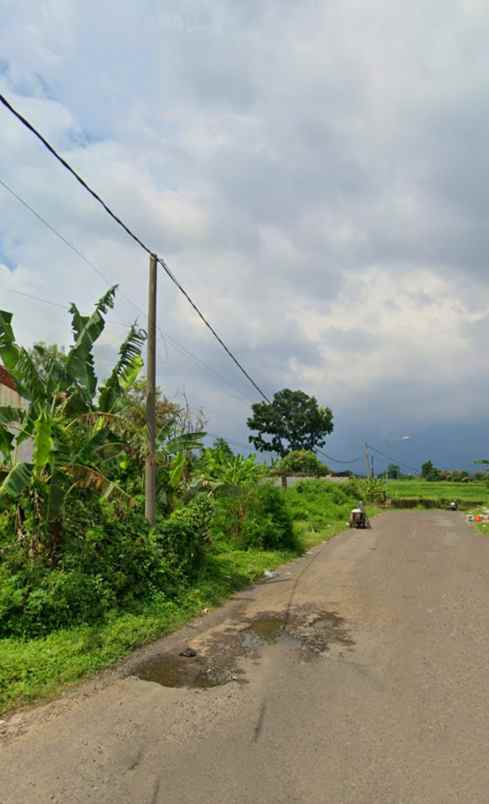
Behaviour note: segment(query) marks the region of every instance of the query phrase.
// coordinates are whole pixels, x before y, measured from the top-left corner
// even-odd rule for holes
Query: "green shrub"
[[[93,622],[103,616],[114,606],[115,596],[106,582],[99,576],[89,576],[79,571],[47,570],[40,572],[38,567],[31,565],[23,573],[11,574],[5,565],[0,572],[0,636],[39,636],[61,627],[80,622]]]
[[[286,506],[283,492],[269,483],[261,485],[253,485],[241,488],[220,496],[217,500],[212,530],[214,539],[228,541],[245,548],[272,549],[293,549],[296,545],[291,519]]]
[[[112,609],[116,607],[116,590],[100,575],[88,575],[76,570],[69,571],[54,570],[46,574],[41,585],[29,592],[24,602],[22,616],[24,623],[29,625],[29,635],[44,634],[72,623],[90,623],[102,618]]]
[[[202,565],[208,540],[208,531],[213,507],[206,496],[197,496],[187,507],[177,510],[167,519],[158,519],[155,529],[150,529],[141,511],[129,509],[123,513],[112,504],[102,501],[96,504],[80,496],[73,500],[66,521],[68,529],[64,534],[63,558],[55,568],[48,563],[42,553],[37,557],[27,556],[8,529],[11,538],[0,541],[2,561],[0,572],[0,636],[40,636],[63,627],[102,620],[115,610],[136,609],[143,601],[162,594],[167,598],[175,597]]]
[[[387,498],[387,486],[385,481],[381,478],[370,477],[358,482],[358,486],[360,491],[361,499],[367,502],[378,503],[385,503]]]
[[[319,480],[308,479],[300,482],[287,490],[285,497],[288,511],[295,522],[305,522],[311,530],[319,531],[327,525],[342,519],[347,519],[354,503],[359,499],[354,488],[351,483],[337,483]]]
[[[249,502],[248,510],[244,521],[242,537],[242,546],[266,549],[293,549],[296,545],[293,529],[292,520],[287,509],[283,492],[268,483],[257,487]]]
[[[282,475],[299,475],[303,474],[317,477],[329,474],[329,468],[318,459],[313,451],[305,450],[295,450],[290,452],[278,461],[274,466],[272,473]]]
[[[204,561],[206,549],[210,542],[209,535],[209,530],[214,507],[210,498],[205,495],[198,495],[190,504],[183,508],[177,510],[167,519],[158,519],[156,526],[156,542],[163,556],[184,575],[191,577],[198,572]]]
[[[118,605],[127,605],[147,595],[153,589],[164,589],[169,594],[173,594],[180,581],[180,566],[158,546],[157,532],[151,532],[142,510],[128,508],[122,512],[115,505],[102,500],[96,507],[79,501],[70,511],[70,531],[65,536],[66,542],[61,568],[70,571],[78,570],[89,576],[98,575],[107,582],[114,591]]]
[[[24,598],[23,583],[23,577],[19,574],[10,574],[5,564],[0,570],[0,637],[6,624],[16,617],[22,608]]]

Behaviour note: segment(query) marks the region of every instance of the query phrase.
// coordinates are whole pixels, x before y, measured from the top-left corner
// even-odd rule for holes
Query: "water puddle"
[[[134,674],[141,680],[157,683],[166,687],[204,689],[223,685],[232,681],[239,681],[242,675],[239,669],[232,663],[208,657],[199,656],[191,658],[186,658],[170,654],[164,654],[144,661],[135,669]]]
[[[242,647],[246,650],[252,650],[260,647],[266,644],[273,644],[286,635],[285,628],[285,620],[279,617],[267,616],[263,616],[253,620],[251,624],[240,632],[239,636]]]
[[[354,644],[343,619],[335,612],[301,610],[297,609],[287,614],[265,612],[255,617],[243,628],[232,627],[211,637],[193,658],[169,653],[151,657],[143,661],[132,671],[139,679],[157,683],[167,687],[203,689],[220,686],[231,682],[246,683],[244,672],[239,666],[239,660],[246,657],[258,659],[264,649],[273,644],[280,644],[302,661],[310,661],[326,655],[331,644],[337,643],[348,647]]]

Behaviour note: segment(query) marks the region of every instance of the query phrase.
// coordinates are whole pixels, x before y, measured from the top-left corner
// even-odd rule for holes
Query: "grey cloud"
[[[321,333],[321,338],[326,349],[342,353],[353,353],[362,355],[370,353],[381,346],[381,340],[375,333],[362,329],[348,329],[344,330],[334,327],[326,327]]]
[[[47,11],[37,3],[8,4],[0,44],[6,68],[0,77],[3,90],[22,95],[29,113],[138,232],[164,256],[268,394],[285,385],[303,387],[335,403],[336,428],[330,450],[351,452],[363,438],[407,428],[412,417],[423,434],[423,447],[434,460],[469,460],[477,434],[488,431],[483,402],[489,389],[484,374],[487,322],[470,322],[471,312],[487,312],[487,146],[487,9],[434,2],[415,8],[373,0],[360,8],[356,2],[216,2],[120,3],[116,15],[99,4],[68,1]],[[112,278],[120,279],[123,292],[139,306],[145,306],[146,259],[18,125],[9,120],[0,130],[0,146],[7,155],[3,176]],[[60,301],[75,299],[88,306],[103,288],[71,254],[0,192],[0,235],[6,261],[16,266],[15,275],[0,282]],[[170,392],[186,387],[198,403],[207,406],[215,427],[243,439],[247,408],[227,398],[216,377],[169,347],[168,359],[162,350],[160,380]],[[231,381],[231,391],[254,395],[162,276],[160,296],[161,326]],[[437,352],[425,358],[415,329],[419,321],[435,335],[449,316],[454,324],[446,329],[445,356],[465,354],[459,377],[437,369]],[[26,337],[64,338],[64,322],[26,303],[15,310]],[[465,456],[462,443],[453,452],[448,437],[453,421],[471,433]],[[108,365],[118,337],[109,329],[99,358]],[[368,363],[373,372],[360,395],[355,372]],[[130,320],[136,312],[121,298],[118,317]],[[395,347],[398,351],[395,382],[392,378]],[[453,315],[445,300],[453,295]]]

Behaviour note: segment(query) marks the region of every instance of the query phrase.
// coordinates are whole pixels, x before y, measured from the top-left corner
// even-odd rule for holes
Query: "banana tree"
[[[213,495],[228,498],[230,524],[236,538],[240,537],[242,528],[249,505],[249,498],[258,480],[263,473],[261,467],[256,463],[255,456],[229,455],[219,449],[208,449],[204,453],[198,478],[201,488],[206,489]]]
[[[208,449],[204,454],[200,472],[200,478],[202,482],[215,492],[220,491],[231,493],[235,490],[256,482],[261,474],[261,468],[256,462],[254,455],[245,457],[239,454],[229,456],[221,454],[213,449]]]
[[[105,313],[113,307],[116,290],[115,285],[99,300],[91,316],[82,316],[75,305],[71,305],[73,343],[64,359],[58,359],[55,353],[48,356],[42,375],[29,352],[16,342],[12,326],[12,313],[0,310],[0,358],[14,380],[19,393],[27,403],[24,408],[0,407],[0,452],[4,462],[4,479],[0,486],[0,503],[17,505],[18,535],[25,537],[24,527],[27,517],[30,523],[32,552],[45,550],[53,562],[58,557],[62,540],[64,508],[70,493],[77,488],[90,489],[99,494],[124,494],[107,472],[119,451],[123,449],[120,438],[97,413],[107,416],[141,369],[141,351],[145,338],[144,332],[133,325],[119,350],[119,358],[111,374],[98,393],[94,366],[93,347],[105,328]],[[32,461],[14,463],[15,449],[28,439],[32,442]]]
[[[160,433],[158,437],[157,466],[157,493],[158,501],[165,511],[169,513],[175,509],[178,500],[192,495],[193,491],[191,476],[191,457],[193,452],[203,448],[202,440],[206,434],[203,430],[165,438],[164,434]]]

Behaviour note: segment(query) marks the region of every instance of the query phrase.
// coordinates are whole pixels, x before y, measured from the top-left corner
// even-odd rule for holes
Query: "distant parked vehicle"
[[[372,527],[364,509],[362,501],[356,508],[352,509],[350,516],[349,525],[351,528],[364,529]]]

